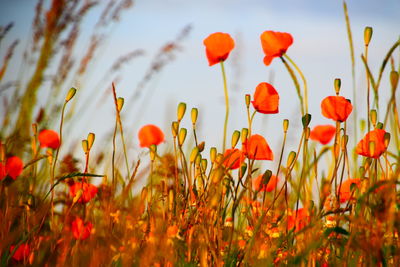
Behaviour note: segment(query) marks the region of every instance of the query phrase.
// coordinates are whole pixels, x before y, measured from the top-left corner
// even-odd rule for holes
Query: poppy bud
[[[377,129],[383,129],[383,123],[382,122],[378,122],[376,126]]]
[[[288,129],[289,125],[289,120],[288,119],[284,119],[283,122],[283,129],[284,133],[286,133]]]
[[[373,32],[373,28],[371,27],[365,27],[364,34],[364,40],[365,46],[368,46],[371,40]]]
[[[360,126],[361,132],[364,132],[366,127],[366,122],[363,118],[360,122]]]
[[[302,118],[302,122],[304,130],[306,127],[308,127],[308,126],[310,122],[312,117],[311,114],[305,114]]]
[[[386,132],[384,135],[384,146],[387,147],[388,147],[390,140],[391,136],[390,133]]]
[[[202,157],[200,153],[199,153],[196,158],[195,161],[195,163],[198,167],[201,163]]]
[[[250,94],[246,94],[245,97],[245,99],[246,107],[249,108],[251,101],[251,95]]]
[[[179,146],[182,146],[185,140],[187,133],[187,129],[185,128],[181,128],[179,132],[178,141]]]
[[[390,75],[390,79],[392,90],[395,91],[397,87],[399,79],[399,73],[395,71],[391,71]]]
[[[89,133],[87,138],[88,144],[88,149],[90,150],[94,142],[95,138],[95,134],[93,133]]]
[[[203,151],[205,146],[205,142],[204,141],[199,144],[197,146],[199,150],[199,152],[202,152]]]
[[[211,147],[210,152],[210,159],[212,163],[215,163],[217,153],[217,149],[215,147]]]
[[[197,121],[198,115],[198,109],[196,108],[192,108],[191,112],[191,116],[192,124],[195,125]]]
[[[287,163],[287,168],[291,167],[295,160],[296,156],[296,152],[292,151],[291,151],[288,156]]]
[[[173,121],[175,122],[172,122],[171,128],[173,137],[175,138],[178,134],[179,127],[179,123],[177,121]]]
[[[203,171],[205,171],[207,169],[207,165],[208,163],[207,159],[201,159],[201,166]]]
[[[262,178],[262,185],[268,185],[269,181],[270,181],[272,175],[272,171],[270,170],[266,170],[263,175]]]
[[[246,142],[248,136],[248,132],[249,132],[248,128],[242,128],[241,138],[241,142],[244,143]]]
[[[89,148],[88,141],[86,140],[82,140],[82,147],[85,154],[87,154],[89,150]]]
[[[237,144],[240,137],[240,132],[237,130],[236,129],[232,135],[232,148],[234,148]]]
[[[117,109],[119,113],[122,109],[124,104],[124,98],[120,97],[117,99]]]
[[[76,93],[76,88],[72,87],[68,92],[65,99],[65,102],[69,102],[74,96]]]
[[[377,111],[374,109],[373,108],[370,112],[370,118],[372,123],[374,127],[376,126],[377,118]]]
[[[177,119],[179,123],[182,119],[185,113],[186,109],[186,103],[180,102],[182,103],[179,103],[177,110]]]
[[[190,163],[193,163],[194,162],[196,158],[199,153],[199,151],[198,147],[194,147],[191,153],[190,158]]]
[[[337,78],[334,80],[334,86],[336,94],[337,95],[339,95],[340,90],[341,86],[341,79]]]
[[[239,177],[240,175],[239,179],[243,178],[244,175],[247,169],[247,164],[244,162],[243,162],[240,168],[240,173]]]

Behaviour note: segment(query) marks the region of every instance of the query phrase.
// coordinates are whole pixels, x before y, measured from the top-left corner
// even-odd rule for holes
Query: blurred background
[[[369,52],[369,60],[372,72],[376,76],[385,54],[399,37],[400,21],[400,0],[373,1],[347,1],[356,58],[356,99],[353,99],[350,52],[342,1],[299,0],[295,1],[252,0],[189,1],[179,0],[139,0],[123,13],[115,23],[103,28],[104,38],[93,55],[85,76],[73,76],[60,91],[60,104],[70,87],[76,87],[78,92],[70,108],[76,113],[65,123],[66,139],[71,148],[80,148],[80,140],[86,138],[88,132],[96,133],[95,150],[111,149],[111,137],[115,122],[115,109],[110,88],[111,81],[115,82],[118,96],[125,97],[125,104],[122,114],[126,140],[131,158],[136,158],[139,151],[137,133],[140,127],[146,124],[157,124],[166,134],[166,143],[159,148],[164,151],[173,149],[170,128],[171,122],[176,119],[176,107],[179,102],[187,102],[188,113],[193,106],[199,109],[198,139],[206,142],[206,151],[212,146],[221,147],[225,109],[221,71],[219,66],[208,67],[203,40],[210,34],[219,31],[229,33],[234,38],[236,46],[225,63],[231,106],[229,122],[228,141],[233,130],[247,127],[244,94],[253,94],[255,87],[261,82],[271,82],[280,94],[280,113],[271,115],[257,114],[254,120],[253,132],[264,135],[277,157],[281,146],[283,119],[290,119],[287,151],[296,149],[301,133],[301,124],[298,100],[292,80],[280,60],[276,58],[270,66],[264,66],[260,35],[265,30],[281,31],[291,33],[295,42],[286,52],[301,68],[307,79],[309,90],[309,111],[313,116],[311,126],[333,123],[320,114],[320,102],[324,97],[334,94],[333,84],[334,78],[342,78],[342,94],[357,104],[358,118],[365,118],[366,89],[365,82],[365,71],[360,58],[364,48],[363,34],[365,26],[371,26],[374,30]],[[0,26],[14,21],[14,27],[0,47],[1,59],[7,54],[7,46],[15,39],[20,40],[2,83],[29,78],[21,63],[24,51],[32,41],[32,25],[37,1],[15,0],[1,0],[0,5]],[[83,19],[75,53],[77,58],[84,57],[91,42],[90,33],[96,25],[103,9],[95,5]],[[52,89],[50,83],[43,82],[37,105],[46,109],[49,100],[47,96]],[[386,75],[382,85],[381,105],[386,107],[390,91]],[[0,94],[2,99],[10,97],[14,88],[3,88]],[[192,127],[188,114],[183,121],[183,126]],[[59,114],[55,114],[53,129],[58,129]],[[111,71],[114,64],[119,62],[118,71]],[[51,74],[53,64],[46,71]],[[276,163],[265,163],[269,168]],[[365,133],[358,132],[359,139]],[[45,6],[50,6],[49,2],[44,1]]]

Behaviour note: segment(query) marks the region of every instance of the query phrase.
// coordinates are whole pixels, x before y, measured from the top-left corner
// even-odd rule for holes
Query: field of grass
[[[82,19],[95,4],[88,1],[52,1],[48,7],[39,0],[36,9],[33,39],[24,56],[29,78],[24,82],[9,84],[2,83],[18,42],[11,43],[0,68],[2,126],[0,132],[0,266],[67,266],[326,266],[400,266],[400,187],[400,123],[397,104],[400,67],[400,40],[389,47],[377,73],[373,73],[368,58],[369,44],[374,41],[372,27],[365,27],[363,53],[360,61],[365,72],[365,88],[356,94],[366,94],[366,109],[353,120],[347,118],[356,110],[349,95],[341,95],[341,78],[333,79],[331,89],[321,103],[310,103],[306,78],[289,53],[294,40],[290,33],[267,30],[260,33],[260,49],[264,54],[264,65],[282,64],[293,83],[293,94],[299,102],[302,131],[291,131],[291,121],[285,118],[279,126],[282,139],[280,151],[273,151],[265,137],[252,130],[253,122],[283,109],[279,104],[279,88],[261,81],[252,94],[243,95],[243,102],[235,107],[245,110],[248,122],[241,128],[230,133],[227,126],[230,119],[229,89],[224,65],[235,46],[235,40],[227,33],[216,32],[204,37],[204,49],[211,71],[220,72],[226,108],[224,126],[219,147],[207,147],[207,136],[202,140],[197,136],[199,111],[182,102],[177,106],[176,117],[168,130],[152,124],[142,125],[136,136],[126,136],[122,115],[129,104],[119,97],[116,83],[110,84],[107,92],[114,101],[115,123],[107,146],[113,149],[93,154],[91,148],[97,145],[95,133],[84,133],[81,153],[59,153],[70,150],[65,143],[66,133],[63,127],[67,120],[71,128],[78,115],[74,103],[79,97],[79,88],[71,87],[71,77],[84,77],[88,71],[94,52],[107,34],[107,27],[117,22],[132,1],[114,0],[103,6],[104,10],[91,36],[91,42],[84,57],[78,60],[72,57]],[[168,62],[168,55],[176,49],[176,43],[168,43],[158,56],[158,60],[144,77],[143,82],[147,81]],[[58,70],[51,80],[52,89],[45,109],[37,105],[49,66]],[[323,116],[330,120],[330,124],[313,126],[309,105],[319,105]],[[350,51],[354,84],[354,47],[347,9],[345,1],[343,7],[347,28]],[[126,138],[137,138],[140,146],[138,160],[129,157]],[[110,71],[118,71],[122,64],[139,55],[140,50],[118,59]],[[286,141],[288,136],[301,137],[296,150],[288,151]],[[0,28],[0,43],[6,41],[11,24]],[[388,103],[380,106],[379,98],[383,91],[391,93]],[[276,169],[264,169],[261,163],[266,160],[276,162]],[[354,141],[349,129],[356,129],[360,136]],[[170,152],[159,152],[159,144],[170,147]],[[166,139],[166,131],[172,132],[172,140]],[[184,128],[182,120],[188,121],[191,127]],[[185,28],[177,42],[186,35]],[[84,169],[77,162],[84,161]]]

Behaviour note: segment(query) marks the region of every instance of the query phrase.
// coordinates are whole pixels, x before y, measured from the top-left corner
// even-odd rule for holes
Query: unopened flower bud
[[[179,103],[177,110],[177,119],[179,123],[182,119],[185,113],[186,109],[186,103],[180,102],[182,103]]]
[[[195,125],[197,121],[198,115],[198,109],[196,108],[192,108],[191,112],[191,116],[192,124]]]
[[[76,93],[77,90],[75,89],[77,88],[71,87],[66,96],[65,101],[68,102],[73,98]]]
[[[235,130],[232,135],[232,141],[231,139],[232,147],[233,149],[237,144],[239,140],[240,136],[240,131],[236,130]]]
[[[373,32],[373,28],[371,27],[365,27],[364,34],[364,40],[365,46],[368,46],[371,40]]]
[[[181,128],[179,132],[178,141],[179,146],[182,146],[185,140],[187,133],[187,129],[185,128]]]

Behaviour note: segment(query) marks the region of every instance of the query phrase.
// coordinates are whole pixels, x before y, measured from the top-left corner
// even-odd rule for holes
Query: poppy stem
[[[308,89],[307,82],[304,75],[301,70],[290,57],[286,54],[282,55],[290,62],[299,74],[303,82],[304,91],[303,102],[304,100],[305,110],[306,115],[308,112]]]
[[[223,61],[220,62],[223,80],[224,90],[225,99],[226,111],[224,124],[223,143],[222,151],[225,151],[226,145],[226,135],[228,123],[229,113],[229,100],[227,84],[226,75]]]

